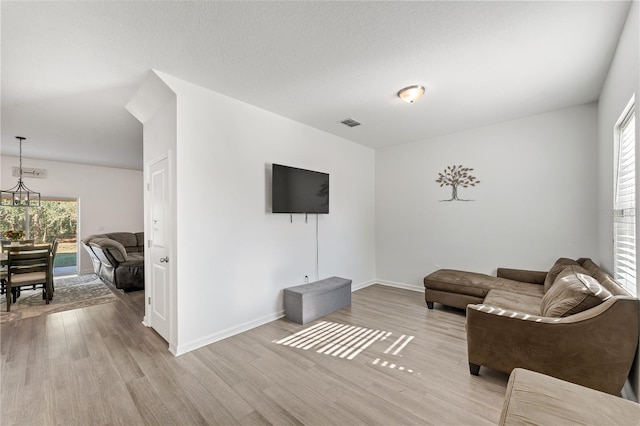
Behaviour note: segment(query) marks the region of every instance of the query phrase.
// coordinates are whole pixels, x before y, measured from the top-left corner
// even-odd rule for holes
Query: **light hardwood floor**
[[[124,424],[173,425],[204,424],[304,424],[312,425],[401,424],[471,425],[496,424],[499,418],[508,376],[482,368],[479,378],[468,373],[463,312],[438,306],[433,310],[427,310],[422,293],[375,285],[353,293],[352,306],[303,326],[282,319],[175,358],[168,352],[166,343],[152,330],[141,325],[141,294],[125,295],[115,302],[66,312],[6,323],[1,326],[1,424],[64,425]],[[391,332],[387,339],[374,342],[351,360],[316,352],[316,347],[306,350],[275,343],[321,321],[352,325]],[[410,336],[415,336],[397,354],[393,354]],[[389,351],[390,346],[403,335],[404,339]]]

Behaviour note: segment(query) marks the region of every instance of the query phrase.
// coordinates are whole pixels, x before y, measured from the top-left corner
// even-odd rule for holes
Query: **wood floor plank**
[[[304,424],[312,425],[327,424],[338,425],[339,423],[331,415],[336,411],[327,412],[323,412],[316,399],[305,399],[304,396],[311,396],[315,398],[316,395],[310,395],[308,391],[303,393],[297,391],[294,393],[277,384],[273,385],[263,391],[266,396],[286,410],[299,421]]]
[[[147,425],[153,425],[165,423],[168,424],[176,424],[177,420],[170,409],[163,402],[154,390],[152,385],[145,376],[127,383],[127,389],[131,397],[136,408]]]
[[[236,396],[233,391],[221,398],[219,391],[216,395],[212,394],[212,385],[205,386],[207,381],[200,381],[201,377],[195,377],[191,375],[186,375],[178,379],[178,383],[182,393],[182,397],[187,400],[198,413],[205,420],[206,424],[213,424],[228,425],[243,424],[238,420],[246,418],[254,411],[247,403]]]
[[[47,387],[50,406],[56,424],[73,424],[78,412],[81,387],[80,388],[77,376],[76,366],[71,356],[70,352],[64,352],[58,357],[52,360],[50,364],[49,379],[45,383]],[[83,378],[83,380],[91,380]]]
[[[78,390],[77,395],[93,395],[99,393],[100,390],[98,386],[98,382],[93,365],[93,361],[89,358],[83,358],[83,359],[73,362],[73,372],[74,386]]]
[[[242,418],[240,424],[245,425],[271,425],[271,423],[259,413],[255,411],[252,411],[252,412]]]
[[[199,350],[188,353],[189,357],[192,358],[194,363],[200,364],[200,368],[210,370],[223,380],[228,386],[234,386],[245,381],[246,376],[242,371],[237,371],[229,365],[226,361],[215,354],[214,352],[206,350]]]
[[[77,410],[75,414],[74,424],[79,425],[106,425],[112,423],[110,416],[105,407],[99,392],[94,393],[83,393],[79,394],[77,404]]]
[[[115,377],[100,376],[98,379],[101,390],[99,396],[101,400],[102,404],[109,416],[110,423],[120,425],[141,425],[146,423],[137,409],[136,405],[127,389],[126,384],[115,379]]]
[[[154,400],[164,405],[172,414],[174,424],[207,424],[206,420],[196,405],[199,401],[194,401],[189,398],[190,392],[188,386],[185,386],[182,380],[187,373],[173,357],[169,362],[165,362],[165,356],[155,357],[143,357],[144,351],[137,350],[131,353],[133,359],[137,364],[144,376],[150,384],[155,394]]]
[[[189,377],[196,379],[191,381],[183,381],[191,390],[194,394],[201,394],[205,393],[210,397],[215,398],[221,405],[228,412],[237,420],[241,419],[249,415],[254,409],[243,399],[237,397],[232,387],[212,371],[207,369],[194,357],[188,357],[191,359],[185,360],[181,360],[182,364],[189,373]]]
[[[16,424],[16,416],[22,411],[21,398],[24,387],[24,379],[27,369],[27,363],[7,363],[2,366],[2,371],[0,371],[1,384],[0,413],[0,424],[4,425],[11,424]]]
[[[113,335],[104,340],[109,351],[111,358],[122,381],[125,384],[136,379],[145,376],[136,361],[132,357],[124,344],[123,340],[117,335]]]
[[[289,425],[292,426],[303,424],[284,408],[265,395],[262,391],[256,389],[246,382],[242,382],[234,386],[234,391],[242,398],[246,401],[260,414],[262,418],[275,425]]]
[[[16,408],[15,424],[46,424],[47,420],[51,414],[55,414],[47,403],[48,398],[46,385],[41,384],[33,384],[25,387],[21,387],[20,398],[20,405]]]
[[[440,307],[428,311],[421,293],[373,284],[352,294],[352,305],[309,324],[299,325],[283,319],[272,322],[176,358],[169,353],[167,343],[154,331],[140,324],[144,313],[144,292],[125,293],[117,291],[118,301],[76,310],[4,323],[0,327],[0,424],[164,425],[221,424],[289,425],[430,424],[479,425],[498,423],[508,376],[484,368],[478,377],[469,375],[466,354],[465,311]],[[309,348],[285,346],[278,341],[317,324],[322,321],[367,329],[384,331],[386,338],[368,341],[367,346],[351,360],[317,346]],[[38,409],[24,410],[25,403]]]

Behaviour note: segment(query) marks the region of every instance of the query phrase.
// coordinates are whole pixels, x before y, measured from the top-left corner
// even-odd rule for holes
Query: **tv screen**
[[[329,213],[329,174],[281,165],[273,164],[272,169],[272,213],[316,213],[325,214]]]

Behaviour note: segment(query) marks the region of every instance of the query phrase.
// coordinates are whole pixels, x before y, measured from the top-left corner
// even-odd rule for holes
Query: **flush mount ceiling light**
[[[414,86],[409,86],[402,89],[398,92],[398,96],[404,101],[409,103],[413,103],[421,97],[425,92],[425,88],[420,85],[412,85]]]
[[[40,206],[41,202],[40,197],[40,193],[31,190],[25,186],[22,180],[23,173],[22,162],[22,141],[27,138],[16,136],[19,141],[20,149],[19,177],[17,185],[8,190],[0,190],[0,205],[5,206],[25,207],[30,206]]]

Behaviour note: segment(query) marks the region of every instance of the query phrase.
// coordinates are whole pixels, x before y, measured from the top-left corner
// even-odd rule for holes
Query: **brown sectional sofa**
[[[470,272],[450,270],[439,270],[424,278],[425,299],[430,309],[435,302],[466,309],[468,360],[471,373],[477,376],[481,366],[508,373],[515,368],[525,368],[608,393],[619,394],[631,368],[637,348],[640,324],[640,301],[630,295],[590,259],[575,260],[560,258],[548,272],[519,270],[499,268],[497,277]]]
[[[139,290],[144,289],[144,233],[115,232],[113,233],[91,235],[83,239],[81,243],[91,258],[95,273],[104,280],[125,291]]]

